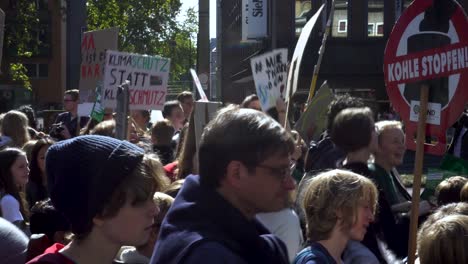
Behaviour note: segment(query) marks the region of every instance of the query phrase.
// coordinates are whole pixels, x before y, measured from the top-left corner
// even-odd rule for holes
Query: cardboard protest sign
[[[277,49],[270,52],[251,58],[251,66],[257,94],[263,110],[265,112],[269,109],[276,106],[276,101],[279,97],[285,100],[285,92],[287,73],[287,49]]]
[[[106,61],[106,50],[118,50],[118,29],[116,28],[107,29],[87,32],[83,33],[81,45],[81,55],[80,78],[79,84],[80,98],[80,103],[78,109],[79,115],[89,115],[95,99],[95,90],[98,85],[102,85],[105,61]]]
[[[307,108],[296,123],[294,128],[306,142],[310,142],[310,140],[318,140],[322,132],[326,129],[327,123],[327,119],[328,105],[332,102],[333,98],[333,94],[328,85],[325,81],[315,95],[311,101],[308,105]]]
[[[195,101],[194,112],[194,120],[195,132],[196,146],[198,150],[201,137],[203,130],[208,123],[214,116],[218,110],[222,106],[222,102],[207,102],[197,101],[196,103]]]
[[[405,124],[407,137],[406,142],[409,149],[415,150],[416,146],[414,139],[420,107],[419,97],[422,84],[429,86],[426,133],[430,136],[437,138],[437,143],[433,145],[425,144],[425,152],[437,155],[443,155],[446,150],[446,129],[454,123],[462,112],[465,104],[468,100],[468,50],[468,20],[461,6],[456,1],[429,1],[415,0],[403,13],[394,27],[386,46],[384,60],[384,74],[387,91],[390,100],[401,117]]]
[[[197,74],[194,69],[190,69],[190,72],[193,80],[196,86],[197,90],[199,93],[201,99],[199,100],[202,101],[209,101],[203,89],[200,81],[197,75]]]
[[[297,89],[300,67],[301,67],[302,59],[303,54],[311,33],[314,28],[318,18],[324,8],[323,4],[316,13],[306,24],[302,30],[294,51],[289,68],[288,75],[285,100],[288,101],[290,96],[294,95]]]
[[[142,109],[162,110],[164,104],[166,100],[167,88],[170,65],[170,59],[157,56],[153,56],[111,51],[107,50],[103,90],[103,100],[104,106],[115,109],[116,105],[117,87],[122,84],[125,80],[129,80],[130,94],[130,110],[144,110]]]
[[[4,34],[5,18],[5,14],[1,8],[0,11],[0,64],[1,66],[2,56],[3,46]]]

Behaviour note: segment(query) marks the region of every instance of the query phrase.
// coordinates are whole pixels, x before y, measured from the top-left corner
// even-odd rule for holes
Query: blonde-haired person
[[[419,260],[421,264],[465,263],[468,263],[468,216],[464,215],[449,215],[427,226],[423,225],[419,233],[418,240],[418,250]]]
[[[11,110],[4,115],[1,128],[1,132],[2,136],[9,137],[13,142],[9,145],[12,147],[22,148],[24,144],[30,140],[30,136],[28,130],[28,120],[27,116],[23,113],[15,110]]]
[[[310,180],[304,194],[303,206],[306,216],[308,246],[298,254],[294,262],[295,264],[334,263],[342,263],[341,257],[350,239],[359,241],[363,239],[369,225],[374,219],[374,215],[377,203],[378,192],[373,182],[365,177],[349,171],[339,170],[334,170],[322,173]]]
[[[468,203],[468,181],[463,187],[460,193],[460,198],[461,202],[463,202]]]

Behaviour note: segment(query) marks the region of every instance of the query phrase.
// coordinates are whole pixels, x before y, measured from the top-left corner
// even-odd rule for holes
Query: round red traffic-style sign
[[[405,11],[396,23],[388,40],[384,57],[384,75],[388,96],[395,109],[400,115],[405,124],[408,149],[416,149],[415,137],[419,114],[420,88],[423,83],[429,85],[429,98],[426,131],[426,135],[434,139],[433,144],[425,144],[425,152],[442,156],[446,150],[446,129],[456,122],[468,101],[468,20],[461,6],[455,1],[443,1],[415,0]]]

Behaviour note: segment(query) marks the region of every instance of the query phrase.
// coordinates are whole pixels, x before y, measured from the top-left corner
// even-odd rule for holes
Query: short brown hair
[[[341,111],[334,119],[331,129],[331,139],[338,147],[347,153],[356,151],[366,147],[371,143],[372,134],[375,129],[372,110],[366,106],[361,108],[348,108]]]
[[[184,91],[178,94],[176,99],[181,103],[185,102],[183,101],[185,100],[191,98],[189,99],[193,99],[193,93],[189,91]]]
[[[441,219],[424,229],[424,232],[420,232],[418,238],[418,253],[421,264],[431,263],[431,264],[454,263],[468,263],[468,252],[465,251],[468,247],[468,216],[464,215],[451,215]]]
[[[172,140],[172,138],[174,135],[175,130],[170,121],[166,119],[165,119],[155,123],[151,129],[151,137],[154,144],[156,141],[156,145],[170,145]]]
[[[309,180],[304,194],[303,203],[304,211],[306,215],[307,233],[307,238],[312,241],[327,240],[338,221],[337,209],[345,216],[344,221],[344,228],[349,230],[357,220],[357,212],[359,203],[363,201],[368,202],[374,214],[376,208],[378,193],[376,188],[372,181],[362,176],[352,172],[343,170],[333,170],[324,172]]]
[[[90,134],[93,135],[98,135],[107,136],[115,138],[116,136],[116,123],[114,119],[110,120],[108,120],[101,122],[94,127],[91,131]]]
[[[75,89],[73,89],[65,91],[64,95],[65,93],[65,95],[69,95],[71,96],[73,101],[77,101],[79,98],[79,90]]]
[[[453,176],[443,181],[436,187],[435,192],[435,196],[437,197],[437,201],[439,206],[444,205],[449,203],[460,202],[461,191],[464,185],[468,182],[467,178],[460,176]]]

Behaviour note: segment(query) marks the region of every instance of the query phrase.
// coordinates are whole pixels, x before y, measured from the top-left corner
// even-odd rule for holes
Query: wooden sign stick
[[[423,165],[424,153],[425,133],[427,113],[428,99],[429,87],[426,83],[421,85],[420,100],[420,104],[419,119],[417,131],[416,151],[414,173],[413,185],[412,202],[410,224],[409,242],[408,251],[408,264],[415,264],[416,243],[417,239],[420,193],[421,181]]]

